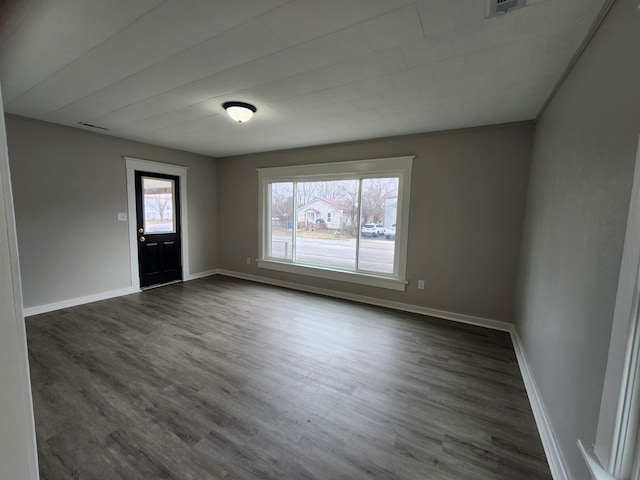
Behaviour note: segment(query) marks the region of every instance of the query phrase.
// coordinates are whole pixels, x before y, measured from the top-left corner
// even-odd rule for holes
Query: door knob
[[[138,230],[138,234],[139,232],[140,234],[144,233],[144,229],[143,228],[139,228]]]
[[[146,240],[144,236],[142,236],[139,238],[140,242],[145,242],[145,240]]]

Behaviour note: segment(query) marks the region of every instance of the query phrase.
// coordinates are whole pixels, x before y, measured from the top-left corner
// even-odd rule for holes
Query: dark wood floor
[[[326,298],[218,276],[155,289],[132,295],[28,318],[27,325],[40,468],[42,479],[92,479],[212,479],[551,479],[508,334],[500,332]]]

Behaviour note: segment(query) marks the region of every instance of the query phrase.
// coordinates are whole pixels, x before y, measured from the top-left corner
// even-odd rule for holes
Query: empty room
[[[0,480],[71,479],[471,479],[636,480],[640,478],[640,117],[640,0],[490,0],[437,2],[432,0],[11,0],[0,3],[0,261]]]

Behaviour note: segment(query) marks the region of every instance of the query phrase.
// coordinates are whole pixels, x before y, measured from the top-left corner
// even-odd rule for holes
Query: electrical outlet
[[[126,222],[127,220],[127,213],[125,213],[119,212],[118,214],[117,212],[117,217],[118,221],[122,222]]]
[[[418,289],[424,290],[425,286],[425,281],[423,280],[418,280]]]
[[[246,257],[246,264],[249,265],[251,264],[251,259],[250,257]]]

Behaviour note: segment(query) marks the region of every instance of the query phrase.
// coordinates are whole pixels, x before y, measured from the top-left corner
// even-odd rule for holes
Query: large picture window
[[[406,283],[405,275],[408,223],[410,178],[413,157],[396,157],[392,158],[259,169],[260,201],[260,248],[259,267],[399,290],[404,290]]]

